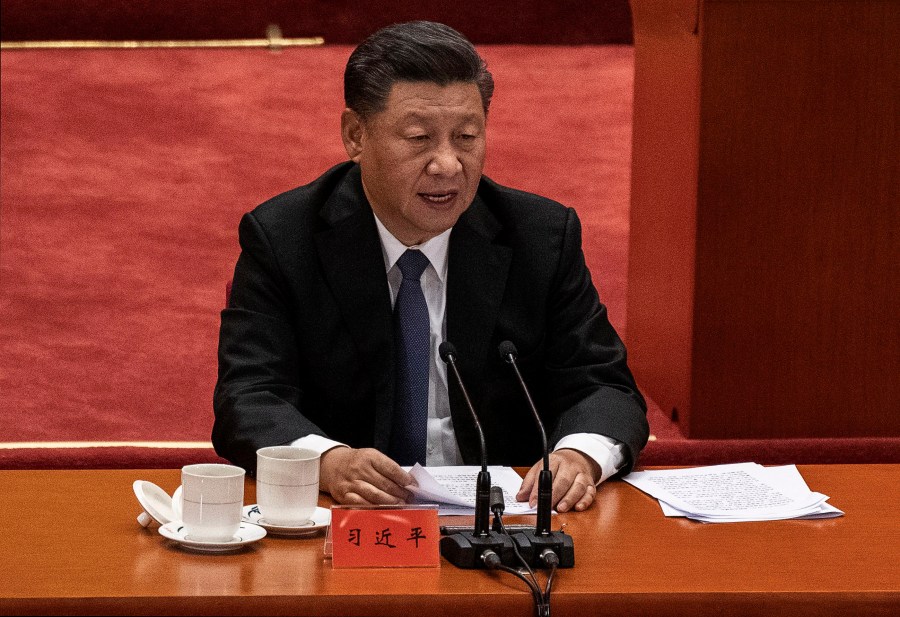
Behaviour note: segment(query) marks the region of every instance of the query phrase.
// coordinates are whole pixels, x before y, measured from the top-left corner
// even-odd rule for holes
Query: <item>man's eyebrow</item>
[[[404,122],[413,122],[428,123],[434,121],[434,117],[415,111],[410,111],[399,118]],[[461,117],[461,122],[478,122],[480,118],[479,114],[475,113],[468,113]]]
[[[410,111],[400,117],[402,121],[421,122],[427,122],[429,118],[417,112]]]

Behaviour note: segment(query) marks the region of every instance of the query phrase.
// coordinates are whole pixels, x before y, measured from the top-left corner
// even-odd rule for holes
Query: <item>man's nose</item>
[[[441,144],[434,152],[432,158],[427,167],[427,171],[430,175],[443,176],[452,176],[461,172],[463,167],[459,157],[459,153],[453,148],[451,144]]]

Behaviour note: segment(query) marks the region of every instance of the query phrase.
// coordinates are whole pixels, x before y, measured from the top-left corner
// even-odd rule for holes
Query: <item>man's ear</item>
[[[342,139],[346,150],[351,160],[358,163],[363,147],[363,140],[364,128],[362,119],[356,112],[351,109],[347,108],[342,112],[341,119],[341,127]]]

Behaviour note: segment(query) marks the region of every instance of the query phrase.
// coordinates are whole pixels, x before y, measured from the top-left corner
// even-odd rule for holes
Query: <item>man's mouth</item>
[[[435,204],[444,204],[451,201],[457,194],[456,192],[449,191],[447,192],[424,192],[418,193],[420,197],[429,202]]]

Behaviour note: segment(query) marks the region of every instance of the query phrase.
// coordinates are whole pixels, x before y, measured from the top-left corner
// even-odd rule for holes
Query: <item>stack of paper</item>
[[[423,467],[417,464],[411,468],[406,468],[416,480],[419,485],[405,487],[414,495],[414,503],[435,503],[440,506],[439,515],[473,515],[475,511],[476,480],[481,467],[471,466]],[[499,486],[504,492],[505,514],[528,514],[537,511],[526,502],[519,502],[514,499],[522,480],[512,467],[496,466],[488,466],[492,486]]]
[[[754,463],[742,463],[697,468],[633,472],[624,478],[626,482],[658,499],[665,516],[681,516],[704,522],[736,522],[793,519],[816,519],[842,516],[844,512],[826,503],[828,496],[810,490],[794,465],[768,468]]]

